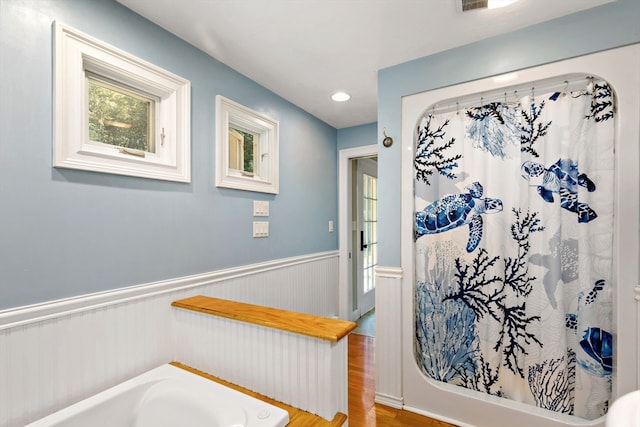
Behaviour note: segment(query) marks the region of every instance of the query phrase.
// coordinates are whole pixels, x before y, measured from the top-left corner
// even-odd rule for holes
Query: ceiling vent
[[[488,8],[488,0],[460,0],[462,8],[463,13],[464,12],[476,9],[484,9]]]
[[[505,7],[510,5],[514,3],[519,0],[456,0],[456,5],[458,9],[463,12],[480,9],[492,9]]]

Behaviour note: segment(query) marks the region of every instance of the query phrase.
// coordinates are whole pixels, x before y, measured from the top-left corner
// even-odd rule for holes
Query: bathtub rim
[[[173,380],[192,382],[197,384],[199,388],[206,387],[221,393],[225,399],[237,400],[244,410],[249,406],[257,413],[265,409],[269,411],[271,419],[278,417],[275,422],[280,426],[284,420],[285,425],[290,421],[289,414],[286,410],[224,385],[171,363],[166,363],[146,371],[122,382],[69,405],[28,424],[24,427],[47,427],[52,426],[73,416],[96,407],[123,394],[142,387],[148,390],[166,380]],[[249,419],[250,414],[246,413]]]

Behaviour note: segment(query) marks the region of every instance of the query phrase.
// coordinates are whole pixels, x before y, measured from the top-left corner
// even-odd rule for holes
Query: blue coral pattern
[[[419,122],[415,143],[414,176],[415,213],[413,218],[415,246],[415,359],[422,372],[430,378],[494,396],[521,401],[549,410],[593,421],[608,411],[615,350],[612,334],[611,240],[612,224],[614,105],[611,89],[605,81],[590,81],[584,88],[520,98],[515,103],[495,102],[466,109],[463,113],[425,114]],[[527,393],[512,384],[528,383]],[[585,240],[585,235],[597,235],[603,238]],[[598,138],[588,136],[597,128]]]

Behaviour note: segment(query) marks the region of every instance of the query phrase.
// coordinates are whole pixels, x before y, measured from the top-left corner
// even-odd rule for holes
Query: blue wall
[[[340,129],[337,131],[337,144],[338,150],[340,150],[376,144],[378,140],[377,135],[377,123],[372,123]]]
[[[513,32],[381,70],[378,74],[378,135],[382,135],[382,129],[386,127],[388,135],[399,141],[401,133],[401,102],[403,96],[544,64],[629,44],[640,42],[640,0],[618,0],[611,3]],[[397,143],[388,149],[379,148],[379,264],[391,267],[400,265],[401,144]]]
[[[0,0],[0,309],[179,277],[268,260],[337,249],[338,235],[327,231],[328,220],[337,220],[337,130],[111,0]],[[52,23],[55,19],[190,80],[191,86],[192,183],[186,184],[52,168]],[[277,196],[214,187],[215,95],[220,94],[280,121],[280,192]],[[252,200],[270,200],[270,238],[252,239]]]
[[[337,220],[337,150],[380,142],[383,128],[397,141],[392,147],[379,149],[380,221],[380,266],[400,265],[400,125],[402,96],[602,50],[640,41],[640,1],[623,0],[380,71],[378,122],[338,131],[111,0],[0,0],[0,309],[189,275],[284,257],[337,249],[338,233],[327,233],[327,220]],[[192,81],[192,183],[183,184],[51,168],[52,121],[52,56],[51,23],[56,19]],[[280,194],[276,196],[217,188],[213,185],[215,124],[214,95],[221,94],[280,121]],[[251,238],[252,200],[270,200],[270,238]]]

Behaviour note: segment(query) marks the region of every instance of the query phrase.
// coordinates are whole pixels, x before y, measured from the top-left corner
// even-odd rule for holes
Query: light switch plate
[[[254,200],[253,205],[253,215],[257,217],[269,216],[269,201],[262,201]]]
[[[267,221],[254,221],[253,224],[253,237],[268,237],[269,235],[269,222]]]

